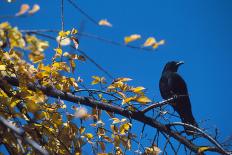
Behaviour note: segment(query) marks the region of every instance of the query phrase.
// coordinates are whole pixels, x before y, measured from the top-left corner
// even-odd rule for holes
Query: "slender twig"
[[[123,99],[119,97],[114,95],[115,94],[109,93],[105,91],[94,89],[79,89],[74,91],[73,92],[73,93],[84,92],[85,91],[97,93],[101,93],[109,95],[119,100],[121,100]]]
[[[179,96],[175,96],[170,98],[157,103],[154,103],[149,106],[145,108],[140,112],[145,113],[151,110],[152,109],[159,107],[161,107],[168,104],[172,104],[169,102],[171,102],[177,99],[178,98],[185,97],[188,95],[177,95]]]
[[[99,26],[97,21],[94,19],[89,15],[82,9],[76,4],[78,3],[76,3],[72,0],[67,0],[70,4],[82,14],[90,21],[96,25]]]
[[[64,30],[64,0],[61,0],[61,28],[63,32]]]
[[[175,150],[175,149],[173,145],[170,141],[170,136],[167,136],[165,133],[161,132],[162,135],[167,139],[169,139],[167,141],[169,145],[170,145],[172,149],[175,154],[177,153]]]
[[[149,51],[154,51],[154,49],[150,48],[145,48],[142,46],[135,46],[131,45],[118,42],[111,40],[95,35],[83,32],[79,33],[80,36],[82,36],[95,39],[101,41],[114,45],[118,46],[127,47],[134,49]]]
[[[77,50],[79,52],[87,59],[92,63],[101,71],[107,75],[110,79],[114,79],[114,77],[105,69],[93,59],[82,50],[78,49]],[[56,38],[52,36],[38,32],[26,32],[28,33],[32,33],[48,38],[54,40],[56,40]],[[72,45],[69,47],[71,47],[76,50],[76,48]]]
[[[226,154],[227,154],[227,153],[221,145],[222,144],[220,144],[212,137],[208,134],[204,132],[204,131],[197,127],[193,126],[193,125],[180,122],[174,122],[166,125],[169,126],[174,126],[178,125],[186,127],[191,128],[194,130],[198,131],[199,132],[213,144],[222,151]]]
[[[151,105],[145,108],[140,112],[145,113],[151,110],[152,109],[159,107],[161,107],[167,104],[170,104],[168,103],[174,100],[174,97],[172,97],[166,100],[164,100],[160,102],[151,104]]]
[[[22,139],[23,140],[30,145],[35,149],[40,152],[40,153],[44,155],[48,155],[49,153],[48,154],[47,150],[43,149],[38,143],[31,139],[25,136],[26,135],[25,131],[21,128],[19,128],[15,126],[11,123],[1,116],[0,117],[0,123],[2,124],[13,131],[15,133],[21,137]]]
[[[147,51],[153,51],[155,50],[151,48],[147,48],[142,46],[135,46],[127,44],[126,44],[119,42],[104,38],[94,34],[92,34],[85,32],[80,31],[79,33],[78,31],[78,35],[81,36],[94,39],[100,41],[110,44],[117,46],[125,47],[135,49]],[[60,31],[58,30],[43,29],[39,29],[37,30],[20,30],[20,32],[25,33],[42,33],[49,32],[53,33],[51,32],[56,32],[56,33]]]
[[[0,20],[1,19],[8,18],[6,19],[15,18],[23,18],[28,17],[34,15],[32,14],[24,14],[19,16],[13,15],[4,15],[0,16]]]
[[[100,70],[106,74],[109,78],[113,80],[114,78],[109,72],[100,65],[93,59],[88,55],[86,54],[87,53],[82,50],[78,49],[76,50],[79,52],[91,62]],[[77,49],[72,45],[70,46],[74,49]]]

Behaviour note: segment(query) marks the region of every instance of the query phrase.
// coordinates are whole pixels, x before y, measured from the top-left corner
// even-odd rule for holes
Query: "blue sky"
[[[231,81],[232,77],[231,67],[232,63],[231,43],[232,37],[232,0],[192,0],[188,1],[182,0],[148,0],[144,1],[122,0],[79,0],[77,4],[92,17],[97,20],[104,18],[108,19],[113,24],[113,28],[103,27],[98,27],[92,23],[71,6],[66,0],[65,3],[65,29],[78,28],[81,22],[85,20],[85,27],[84,31],[96,35],[123,43],[124,36],[136,33],[140,34],[143,40],[132,43],[134,45],[141,45],[146,38],[150,36],[154,36],[158,39],[165,39],[166,44],[157,50],[152,52],[127,48],[104,43],[97,40],[82,37],[80,41],[80,48],[84,51],[100,64],[115,77],[129,77],[133,79],[132,84],[146,87],[150,97],[158,101],[162,100],[161,99],[158,86],[159,79],[164,65],[167,61],[174,60],[182,60],[186,63],[180,68],[179,72],[184,78],[188,86],[194,115],[197,121],[208,120],[201,125],[204,127],[211,128],[215,127],[219,128],[221,138],[223,139],[232,134],[231,115],[232,106],[230,97],[232,85]],[[21,3],[33,4],[38,3],[42,9],[32,17],[7,20],[13,25],[17,25],[21,29],[60,29],[60,6],[59,1],[22,0],[12,4],[7,4],[0,1],[0,15],[9,14],[15,14],[18,10]],[[88,62],[77,67],[79,74],[88,81],[92,75],[105,75]],[[1,18],[0,21],[5,21]],[[49,52],[45,54],[49,55]]]

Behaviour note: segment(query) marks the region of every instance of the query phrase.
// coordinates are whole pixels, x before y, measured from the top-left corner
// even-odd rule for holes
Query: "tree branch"
[[[30,145],[35,149],[40,152],[40,153],[44,155],[48,155],[49,153],[48,154],[47,150],[43,149],[40,145],[33,140],[28,137],[25,137],[25,132],[22,128],[18,128],[11,123],[1,116],[0,117],[0,123],[2,124],[13,131],[15,133],[23,139],[21,140],[23,140]]]
[[[110,111],[108,112],[113,112],[122,116],[133,119],[146,124],[157,129],[158,130],[172,137],[183,144],[189,149],[193,152],[197,153],[200,147],[194,144],[185,137],[181,135],[177,132],[172,130],[167,126],[162,124],[150,117],[144,115],[144,113],[140,111],[130,111],[122,108],[118,106],[114,106],[114,105],[98,101],[92,99],[87,97],[77,96],[73,95],[72,93],[66,92],[61,91],[51,87],[47,87],[30,83],[27,84],[29,90],[35,91],[38,89],[40,90],[46,95],[50,97],[58,98],[75,103],[80,103],[87,106],[92,107],[97,107],[103,110]],[[0,79],[0,82],[3,82],[5,80],[10,84],[14,86],[18,86],[19,84],[18,80],[16,78],[12,77],[5,77],[2,79]],[[230,153],[218,147],[209,147],[209,151],[227,154],[229,155]]]

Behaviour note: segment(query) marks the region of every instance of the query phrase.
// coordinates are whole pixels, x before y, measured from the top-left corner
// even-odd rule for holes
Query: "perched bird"
[[[179,61],[181,62],[171,61],[166,64],[162,72],[162,75],[159,82],[160,92],[163,99],[168,99],[176,96],[176,98],[171,104],[173,108],[179,115],[183,123],[191,124],[192,125],[198,127],[198,126],[193,116],[192,111],[190,99],[189,99],[187,87],[185,82],[181,76],[177,73],[178,67],[184,63],[185,62]],[[191,128],[185,127],[186,134],[191,135],[193,130]]]

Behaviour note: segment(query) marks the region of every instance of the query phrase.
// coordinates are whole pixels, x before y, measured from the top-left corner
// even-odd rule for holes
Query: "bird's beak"
[[[178,66],[179,66],[185,63],[183,62],[185,61],[180,61],[175,64]]]

